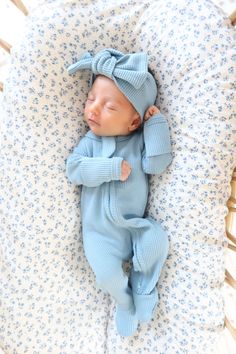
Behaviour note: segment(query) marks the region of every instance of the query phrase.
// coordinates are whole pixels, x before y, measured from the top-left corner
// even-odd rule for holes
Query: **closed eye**
[[[95,99],[87,98],[86,103],[85,101],[85,105],[91,104],[94,100]]]
[[[107,109],[114,111],[118,110],[116,108],[116,107],[111,106],[107,106]]]

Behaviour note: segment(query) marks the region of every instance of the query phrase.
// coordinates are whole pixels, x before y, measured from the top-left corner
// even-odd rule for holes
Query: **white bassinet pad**
[[[224,278],[224,256],[226,243],[224,219],[227,213],[226,202],[230,194],[231,173],[236,161],[235,117],[233,108],[236,53],[234,49],[235,31],[219,9],[207,0],[171,0],[103,0],[63,1],[40,1],[40,5],[27,19],[24,35],[19,45],[12,50],[12,60],[5,89],[1,152],[1,314],[0,346],[4,353],[57,354],[119,354],[123,353],[194,354],[210,352],[216,338],[223,328],[224,310],[221,288]],[[174,161],[163,174],[152,178],[147,213],[156,219],[167,232],[170,242],[170,251],[158,285],[160,301],[155,317],[150,323],[143,325],[133,337],[123,338],[118,335],[114,323],[114,304],[111,298],[96,287],[94,276],[85,258],[81,237],[80,204],[80,189],[69,182],[65,175],[65,160],[87,129],[83,119],[83,106],[89,85],[89,72],[82,72],[70,77],[66,68],[86,51],[91,50],[95,53],[105,47],[113,47],[124,52],[148,51],[149,63],[158,83],[158,104],[169,121]]]

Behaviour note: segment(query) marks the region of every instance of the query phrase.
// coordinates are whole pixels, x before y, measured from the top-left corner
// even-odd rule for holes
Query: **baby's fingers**
[[[153,105],[154,106],[150,106],[147,110],[145,114],[144,118],[145,122],[147,120],[154,115],[160,113],[160,112],[159,108]]]

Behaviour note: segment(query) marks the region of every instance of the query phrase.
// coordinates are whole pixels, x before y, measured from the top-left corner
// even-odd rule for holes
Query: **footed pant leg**
[[[87,233],[84,236],[84,247],[86,256],[95,274],[98,285],[112,296],[116,302],[116,324],[119,334],[123,336],[130,336],[137,330],[138,322],[133,301],[133,297],[131,289],[128,283],[128,276],[124,273],[122,265],[124,260],[128,259],[132,254],[132,247],[130,233],[123,231],[122,233],[111,235],[102,235],[97,232]]]
[[[157,222],[150,218],[143,219],[143,226],[135,230],[132,236],[133,246],[133,266],[130,279],[134,300],[139,321],[147,321],[151,319],[155,308],[158,302],[158,295],[156,287],[160,274],[168,253],[168,238],[165,232]]]
[[[96,277],[96,280],[99,287],[108,292],[115,300],[120,305],[125,308],[130,308],[132,305],[132,294],[128,284],[128,277],[124,272],[122,266],[123,262],[128,254],[130,254],[132,246],[131,245],[130,234],[127,239],[123,239],[128,235],[122,235],[120,242],[112,235],[104,235],[95,231],[84,234],[84,248],[86,257]]]

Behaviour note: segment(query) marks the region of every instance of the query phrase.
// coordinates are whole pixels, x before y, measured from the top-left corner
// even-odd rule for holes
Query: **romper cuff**
[[[113,158],[112,165],[112,180],[120,180],[121,174],[121,167],[123,159],[124,158],[118,157],[113,157],[112,160]]]
[[[169,129],[168,124],[165,118],[162,114],[158,114],[156,115],[155,115],[146,122],[144,124],[144,138],[146,150],[146,156],[149,157],[160,155],[171,152],[171,147]]]

